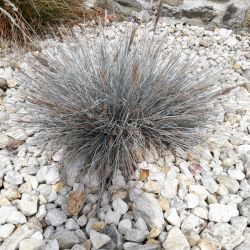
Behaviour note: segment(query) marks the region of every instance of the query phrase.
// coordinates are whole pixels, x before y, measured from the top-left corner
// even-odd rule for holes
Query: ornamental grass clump
[[[187,151],[202,140],[201,134],[216,112],[213,105],[218,91],[218,86],[214,76],[215,72],[210,70],[197,70],[197,61],[194,57],[164,49],[163,44],[151,37],[147,36],[142,39],[134,39],[134,33],[129,37],[110,43],[103,36],[95,41],[84,39],[66,39],[63,45],[50,50],[36,58],[36,62],[31,64],[35,74],[26,76],[26,81],[23,85],[24,103],[25,113],[20,113],[21,120],[26,127],[36,129],[32,141],[37,145],[49,145],[53,152],[63,148],[64,156],[61,166],[66,178],[71,178],[76,167],[81,176],[99,176],[103,184],[100,188],[104,191],[110,183],[114,174],[121,171],[127,180],[133,175],[138,162],[146,156],[152,147],[159,150],[180,148]]]

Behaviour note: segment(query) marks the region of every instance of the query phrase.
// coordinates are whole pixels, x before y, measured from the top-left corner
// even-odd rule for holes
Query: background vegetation
[[[12,41],[25,42],[29,40],[31,36],[43,33],[47,29],[44,27],[48,27],[54,24],[58,24],[62,22],[73,22],[83,17],[83,0],[0,0],[0,34],[2,39],[7,39]]]

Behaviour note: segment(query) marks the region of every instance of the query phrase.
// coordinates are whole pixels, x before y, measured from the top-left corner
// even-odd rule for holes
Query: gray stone
[[[118,198],[114,200],[113,199],[112,206],[114,210],[115,211],[122,215],[126,213],[128,210],[128,206],[122,199]]]
[[[250,229],[248,226],[244,232],[245,241],[243,241],[240,245],[233,249],[236,250],[249,250],[250,248]]]
[[[109,224],[113,224],[118,225],[119,221],[121,217],[121,214],[117,212],[109,210],[105,216],[105,223]]]
[[[123,219],[125,220],[121,220],[118,225],[118,230],[121,232],[119,233],[125,234],[127,230],[132,229],[132,224],[131,220],[127,219]]]
[[[82,227],[87,223],[87,217],[85,215],[81,215],[77,220],[78,225]]]
[[[238,191],[239,187],[239,182],[234,179],[228,176],[224,175],[220,175],[218,176],[217,177],[217,181],[221,184],[225,185],[230,193],[234,194]]]
[[[87,238],[82,229],[78,229],[74,231],[78,238],[80,242],[84,242],[88,239]]]
[[[69,218],[65,224],[65,228],[69,230],[75,230],[79,229],[79,226],[73,218]]]
[[[52,233],[56,232],[55,231],[54,227],[52,226],[47,226],[44,230],[43,234],[44,238],[49,239],[51,237]]]
[[[246,240],[240,244],[240,245],[233,249],[236,250],[249,250],[250,248],[250,239],[248,239]]]
[[[4,91],[8,88],[8,84],[6,79],[1,77],[0,78],[0,89],[4,90]]]
[[[247,199],[238,204],[238,207],[240,214],[241,215],[247,218],[248,219],[248,223],[250,223],[250,198]]]
[[[103,233],[104,233],[109,236],[112,240],[110,243],[114,243],[115,247],[115,249],[122,249],[122,245],[123,241],[122,236],[114,224],[112,224],[108,226],[104,229]],[[105,246],[106,248],[111,249],[111,245],[109,248],[106,244]]]
[[[133,206],[133,212],[136,218],[141,217],[142,217],[150,229],[154,228],[158,228],[162,229],[164,225],[165,224],[162,210],[158,202],[154,197],[149,194],[143,194],[136,199],[135,200]]]
[[[59,250],[59,245],[57,240],[55,239],[53,240],[46,240],[46,244],[44,250]]]
[[[124,244],[123,249],[126,250],[159,250],[159,246],[158,245],[148,244],[142,245],[135,243],[136,244],[131,244],[131,243],[132,242],[127,242]],[[130,243],[130,244],[129,246],[127,243]],[[126,246],[125,244],[126,244],[127,244]]]
[[[79,239],[75,233],[75,232],[67,230],[68,229],[64,229],[57,231],[51,235],[51,239],[56,239],[58,242],[60,249],[70,248],[74,246],[76,244],[80,243]]]
[[[182,4],[183,2],[183,0],[164,0],[164,3],[166,3],[172,6],[178,6]]]
[[[111,241],[111,238],[108,236],[104,234],[97,232],[94,230],[90,230],[90,238],[92,245],[96,248],[94,249],[99,249],[101,248]]]
[[[60,226],[61,225],[67,221],[67,215],[66,217],[65,213],[58,209],[54,208],[52,209],[48,209],[47,216],[46,214],[45,220],[48,225],[56,226]]]
[[[242,233],[243,233],[247,226],[247,221],[249,220],[245,217],[241,216],[237,216],[230,219],[230,221],[231,225],[237,230]]]
[[[134,226],[135,228],[143,231],[148,231],[148,229],[147,225],[142,217],[139,217],[136,221],[135,225]]]
[[[124,236],[124,238],[128,241],[139,242],[137,243],[143,242],[146,238],[148,234],[148,231],[144,231],[136,229],[130,229],[128,230],[127,230]]]
[[[87,234],[89,234],[91,229],[92,229],[92,225],[96,223],[97,221],[98,220],[94,218],[90,218],[86,226],[86,230]]]
[[[249,6],[245,12],[244,23],[244,24],[246,27],[250,27],[250,8]],[[250,87],[249,88],[250,90]]]
[[[139,243],[131,242],[125,242],[123,246],[123,249],[126,250],[132,250],[136,247],[139,246],[143,246],[138,244]]]
[[[250,155],[246,153],[245,153],[241,155],[241,157],[243,164],[245,164],[246,167],[250,167]]]
[[[85,246],[83,244],[79,245],[81,244],[77,244],[75,245],[70,249],[73,250],[87,250]]]

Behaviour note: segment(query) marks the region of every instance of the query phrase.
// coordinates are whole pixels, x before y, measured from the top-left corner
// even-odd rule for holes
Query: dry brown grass
[[[45,29],[51,25],[58,24],[64,22],[75,21],[83,16],[83,11],[82,0],[0,0],[0,35],[2,39],[7,39],[12,42],[25,43],[31,40],[31,37],[38,34],[42,34],[49,29]]]

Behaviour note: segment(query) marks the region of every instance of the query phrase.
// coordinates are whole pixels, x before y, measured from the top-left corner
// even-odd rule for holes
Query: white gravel
[[[221,67],[219,75],[222,88],[239,86],[220,98],[221,113],[214,122],[213,133],[207,137],[204,147],[194,164],[187,156],[181,157],[170,152],[154,152],[138,165],[137,177],[142,170],[149,169],[149,175],[144,181],[133,180],[126,184],[120,172],[115,178],[114,185],[111,186],[112,194],[110,201],[104,193],[99,210],[96,205],[98,194],[93,192],[86,195],[86,201],[78,214],[72,216],[68,208],[67,199],[70,192],[75,191],[77,186],[73,179],[68,186],[61,181],[58,168],[63,152],[59,151],[52,156],[48,152],[29,146],[25,142],[32,133],[19,128],[15,129],[10,126],[10,119],[18,109],[18,104],[21,100],[16,91],[21,82],[18,70],[7,66],[0,68],[0,77],[6,79],[9,87],[7,91],[0,94],[0,121],[2,125],[0,132],[0,250],[35,249],[57,250],[62,249],[85,250],[96,249],[171,250],[213,250],[217,249],[236,250],[250,249],[250,83],[250,33],[236,32],[219,28],[210,31],[203,27],[185,25],[176,21],[162,18],[155,38],[164,39],[164,45],[170,50],[177,49],[189,55],[193,53],[203,58],[200,68]],[[133,22],[113,23],[108,29],[107,39],[117,39],[128,27],[132,27]],[[41,42],[42,50],[58,44],[52,38]],[[16,151],[12,151],[7,145],[17,141],[22,142]],[[99,186],[99,180],[93,177],[89,183],[89,189]],[[85,29],[90,39],[95,38],[96,33],[90,26]],[[19,66],[28,71],[25,61],[19,61]],[[17,107],[14,111],[9,104],[15,102]],[[147,27],[150,31],[154,23],[147,23]],[[138,35],[144,33],[139,31]]]

